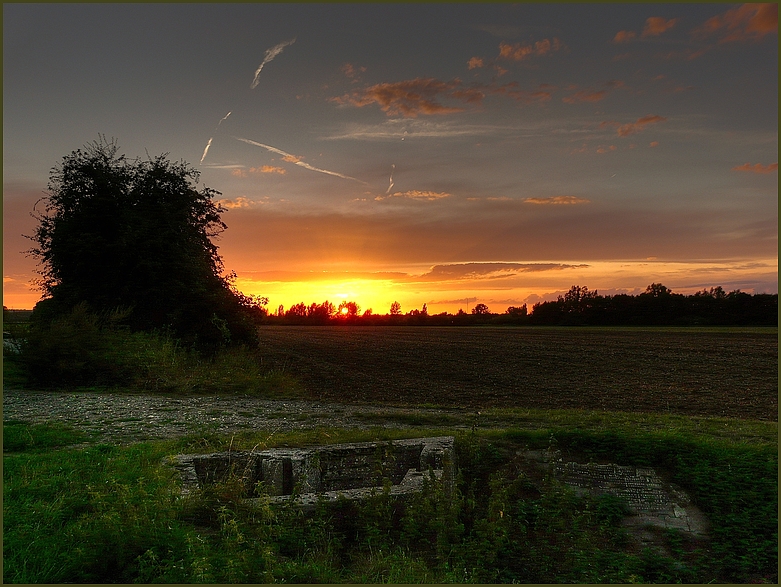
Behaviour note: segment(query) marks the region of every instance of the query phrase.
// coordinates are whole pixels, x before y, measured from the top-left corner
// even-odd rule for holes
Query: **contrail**
[[[297,159],[294,163],[307,169],[358,182],[364,185],[370,185],[361,180],[335,172],[317,168]],[[260,147],[288,158],[295,160],[298,157],[271,146],[247,139],[233,136],[234,139],[256,146]]]
[[[389,186],[386,192],[387,195],[390,192],[394,185],[393,178],[393,172],[395,169],[395,164],[392,164],[392,170],[390,175]]]
[[[200,161],[200,164],[202,164],[207,154],[212,142],[213,138],[214,137],[210,137],[204,150],[202,157]]]
[[[250,89],[254,89],[258,84],[259,75],[265,64],[273,60],[276,56],[282,52],[285,47],[294,43],[296,38],[290,39],[292,40],[282,42],[266,51],[264,59],[256,71]]]
[[[218,123],[217,128],[219,128],[219,127],[223,121],[225,121],[232,113],[232,111],[229,111]]]

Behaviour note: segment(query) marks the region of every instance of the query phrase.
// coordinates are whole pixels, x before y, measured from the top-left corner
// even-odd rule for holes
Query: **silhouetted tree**
[[[472,309],[471,313],[474,315],[487,315],[491,313],[487,305],[483,303],[479,303]]]
[[[91,312],[104,313],[120,308],[128,308],[127,323],[134,330],[170,329],[179,339],[208,351],[227,342],[254,342],[256,335],[250,308],[261,300],[238,294],[228,277],[222,276],[223,263],[212,240],[226,228],[219,215],[224,210],[213,200],[220,192],[207,188],[197,189],[199,172],[183,162],[173,163],[164,155],[146,160],[130,160],[120,154],[116,142],[101,139],[63,158],[62,163],[51,171],[44,213],[36,213],[39,224],[31,238],[37,245],[29,252],[39,260],[43,300],[36,306],[37,322],[46,323],[57,316],[68,314],[76,305],[85,302]]]
[[[517,307],[511,306],[507,308],[506,313],[513,317],[523,317],[527,316],[527,305],[523,304],[521,307]]]
[[[390,309],[390,315],[401,315],[401,305],[399,302],[395,301],[391,304]]]
[[[349,301],[342,301],[338,307],[337,314],[341,316],[352,317],[357,316],[360,310],[360,306],[355,302]]]

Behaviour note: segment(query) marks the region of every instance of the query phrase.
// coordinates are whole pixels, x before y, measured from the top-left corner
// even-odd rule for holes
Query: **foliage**
[[[391,500],[386,488],[361,505],[344,501],[331,508],[321,503],[311,516],[291,506],[273,507],[261,498],[251,506],[241,500],[247,492],[236,475],[184,498],[178,497],[176,481],[161,461],[165,455],[182,449],[181,441],[40,451],[49,432],[46,425],[26,428],[33,441],[4,458],[4,581],[13,583],[108,582],[228,583],[311,582],[415,582],[638,583],[777,581],[777,452],[771,442],[756,447],[734,442],[697,440],[662,432],[616,434],[605,431],[574,430],[569,436],[548,430],[505,430],[459,434],[456,445],[460,476],[453,492],[434,480],[403,505]],[[530,476],[515,456],[520,448],[544,448],[554,440],[560,450],[577,450],[596,455],[610,454],[625,461],[665,467],[713,522],[711,545],[690,542],[675,531],[665,534],[666,552],[636,548],[619,524],[626,506],[616,498],[579,496],[551,478]],[[306,443],[300,432],[275,438],[275,444]],[[218,447],[228,448],[230,439],[215,438]],[[267,447],[267,442],[246,438],[243,442]],[[317,432],[310,432],[309,442],[320,442]]]
[[[38,322],[48,323],[83,302],[95,313],[105,313],[126,307],[125,323],[135,332],[167,328],[184,343],[211,352],[228,343],[254,343],[253,311],[256,318],[264,300],[244,296],[235,291],[230,276],[222,277],[222,261],[212,240],[227,227],[220,218],[222,208],[212,200],[220,193],[208,188],[197,189],[199,172],[183,162],[173,163],[164,154],[144,161],[120,155],[117,144],[102,139],[68,155],[51,171],[44,213],[36,215],[39,223],[32,237],[36,245],[30,252],[41,264],[39,285],[45,297],[34,309]]]
[[[700,291],[688,296],[674,293],[661,283],[651,283],[642,294],[635,296],[625,294],[602,296],[585,286],[573,285],[570,290],[556,300],[535,303],[529,312],[525,303],[521,306],[509,306],[504,313],[493,313],[485,303],[477,303],[470,313],[460,310],[455,315],[447,313],[429,314],[426,303],[420,310],[414,309],[402,315],[400,303],[394,301],[387,315],[367,313],[359,317],[357,303],[345,301],[340,303],[339,312],[332,311],[315,314],[316,303],[308,307],[302,302],[295,305],[282,315],[270,317],[268,321],[273,324],[325,324],[332,323],[379,326],[388,325],[466,326],[471,325],[628,326],[777,326],[778,294],[748,294],[737,290],[727,293],[720,287]],[[346,315],[341,314],[341,308],[349,309]]]
[[[186,347],[166,332],[134,332],[120,325],[127,311],[117,311],[99,315],[88,312],[86,304],[82,303],[75,306],[69,313],[53,318],[48,325],[39,324],[28,332],[22,344],[18,361],[24,368],[24,384],[36,387],[108,387],[127,391],[253,393],[268,396],[297,393],[291,381],[281,373],[263,368],[256,350],[236,346],[219,350],[211,356],[204,356]],[[17,363],[17,358],[13,357],[12,365]]]

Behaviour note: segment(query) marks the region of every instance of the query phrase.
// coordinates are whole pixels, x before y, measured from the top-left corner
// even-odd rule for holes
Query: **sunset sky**
[[[717,286],[754,293],[778,292],[778,63],[777,4],[341,4],[3,4],[3,259],[4,305],[30,309],[41,295],[31,287],[37,262],[24,255],[36,223],[29,213],[45,191],[50,169],[72,151],[106,134],[130,157],[165,154],[199,168],[203,185],[220,191],[228,228],[217,241],[226,269],[236,271],[240,290],[269,297],[269,309],[301,303],[350,300],[384,314],[396,299],[404,312],[427,305],[430,313],[465,311],[482,301],[494,312],[559,296],[576,283],[603,294],[639,293],[656,281],[681,294]]]

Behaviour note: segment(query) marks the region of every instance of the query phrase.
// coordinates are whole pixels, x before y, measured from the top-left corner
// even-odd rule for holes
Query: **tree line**
[[[721,286],[702,290],[690,295],[676,294],[662,284],[652,283],[639,295],[620,294],[603,296],[585,286],[573,285],[567,293],[553,301],[535,303],[529,311],[527,305],[511,306],[501,313],[493,313],[485,303],[479,303],[468,313],[460,310],[455,314],[446,313],[430,314],[426,306],[403,313],[399,302],[393,302],[387,314],[376,314],[370,309],[362,313],[357,303],[344,301],[337,307],[328,301],[318,304],[295,304],[285,311],[281,305],[274,314],[267,314],[263,321],[268,324],[297,325],[353,324],[358,325],[429,325],[434,326],[499,325],[598,326],[778,326],[777,306],[778,294],[750,294],[737,290],[726,292]]]

